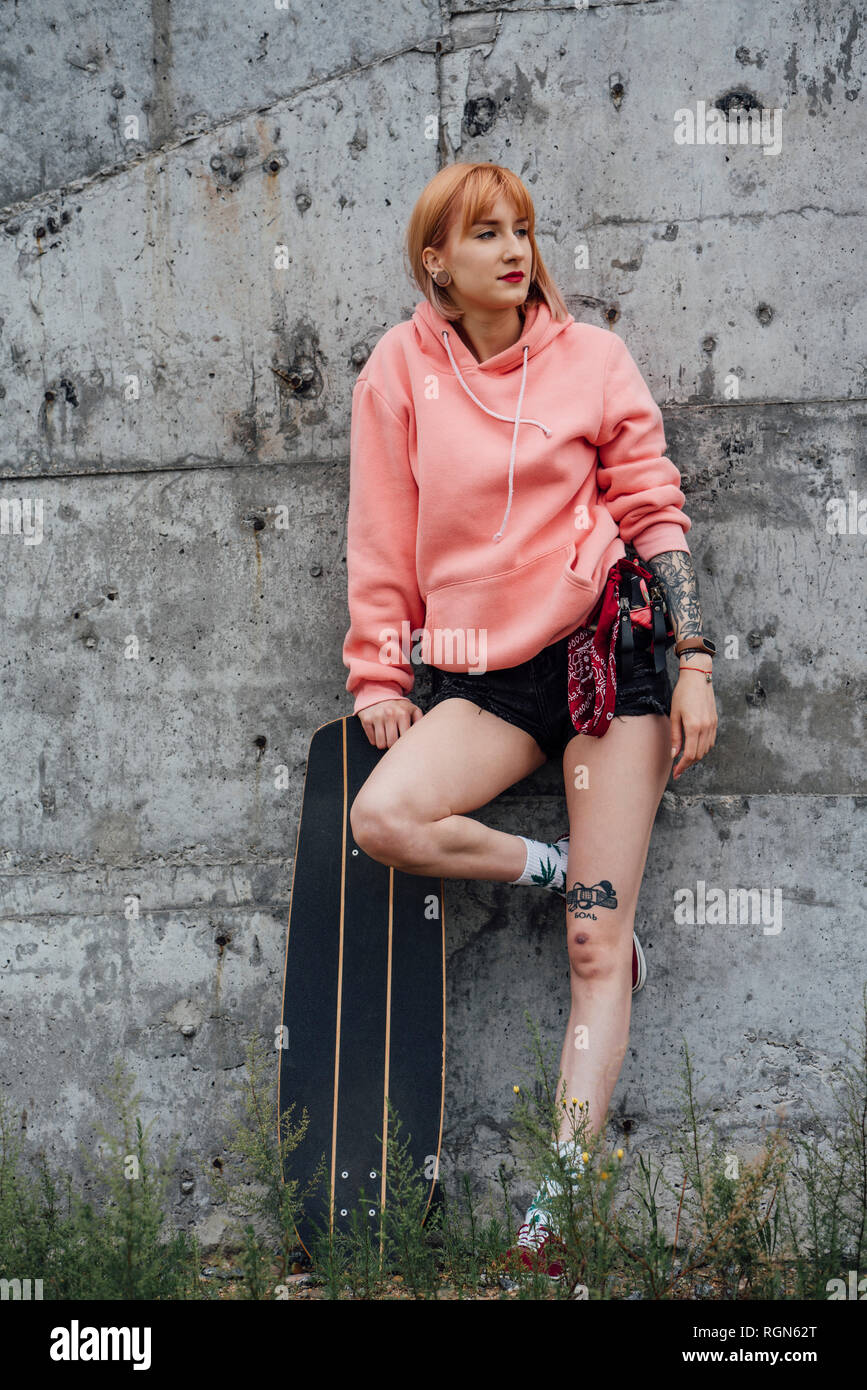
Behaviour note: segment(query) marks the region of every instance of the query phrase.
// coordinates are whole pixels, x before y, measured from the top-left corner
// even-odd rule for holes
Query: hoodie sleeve
[[[685,498],[680,488],[680,472],[665,455],[666,444],[661,412],[625,343],[614,334],[606,362],[603,389],[603,415],[597,440],[598,454],[597,480],[610,513],[619,526],[622,539],[632,544],[641,560],[646,561],[663,552],[675,550],[690,552],[684,536],[692,524],[682,509]]]
[[[359,378],[353,392],[350,447],[350,487],[347,532],[347,573],[350,626],[343,644],[343,663],[350,669],[345,689],[355,696],[354,713],[385,699],[407,697],[416,680],[402,626],[408,619],[410,632],[425,625],[425,603],[418,590],[416,571],[416,547],[418,516],[418,488],[409,463],[406,427],[367,378]]]

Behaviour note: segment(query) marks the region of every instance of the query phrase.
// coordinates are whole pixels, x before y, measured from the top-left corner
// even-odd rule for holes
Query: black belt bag
[[[654,671],[658,674],[664,670],[666,653],[675,640],[675,634],[663,587],[658,578],[635,557],[627,556],[628,569],[624,566],[621,572],[618,621],[619,631],[620,673],[625,680],[632,678],[636,631],[649,632],[654,661]],[[644,620],[637,618],[639,612]]]

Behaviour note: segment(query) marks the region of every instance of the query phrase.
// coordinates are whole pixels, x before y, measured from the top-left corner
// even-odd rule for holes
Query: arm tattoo
[[[645,563],[663,584],[677,640],[689,637],[702,635],[702,618],[699,600],[697,577],[695,573],[691,555],[683,551],[662,552]],[[705,656],[701,651],[687,651],[680,654],[679,661],[686,662],[693,658]]]

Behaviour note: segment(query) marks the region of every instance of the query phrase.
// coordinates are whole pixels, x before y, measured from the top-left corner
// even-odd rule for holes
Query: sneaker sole
[[[646,980],[647,972],[646,962],[643,950],[636,934],[633,932],[633,947],[638,967],[638,979],[633,983],[632,990],[633,995],[643,989]]]

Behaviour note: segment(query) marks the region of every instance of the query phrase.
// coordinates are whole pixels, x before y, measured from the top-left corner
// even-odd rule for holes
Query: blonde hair
[[[560,321],[568,317],[568,309],[542,260],[534,237],[535,215],[530,194],[521,179],[507,168],[490,162],[452,164],[439,171],[426,185],[412,210],[406,233],[405,247],[414,280],[435,309],[447,320],[458,322],[464,313],[455,305],[446,287],[438,286],[424,265],[422,253],[426,247],[440,248],[447,240],[454,216],[460,204],[462,236],[479,219],[490,214],[501,193],[511,201],[519,216],[528,220],[528,237],[532,250],[532,266],[529,289],[524,307],[536,301],[546,302],[554,319]]]

